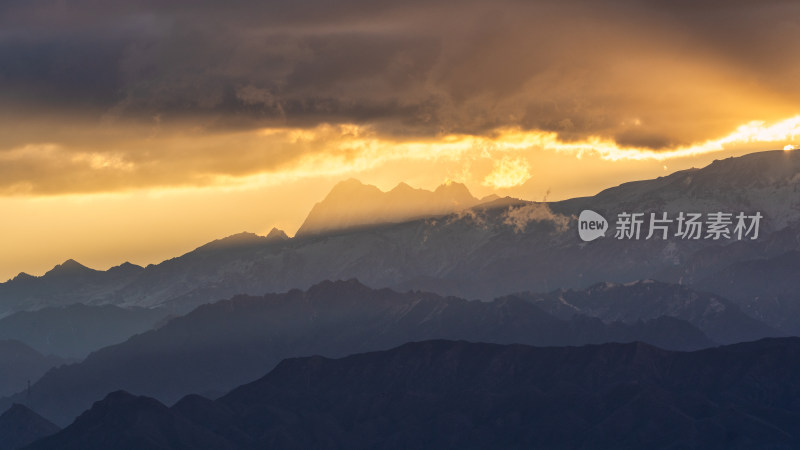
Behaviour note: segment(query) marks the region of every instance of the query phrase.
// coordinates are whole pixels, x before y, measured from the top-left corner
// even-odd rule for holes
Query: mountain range
[[[739,266],[758,271],[773,259],[800,251],[800,152],[771,151],[716,161],[705,168],[684,170],[660,178],[622,184],[593,196],[540,204],[509,198],[476,200],[463,186],[452,184],[428,193],[402,185],[386,193],[351,179],[334,188],[328,197],[315,206],[295,238],[276,229],[267,237],[244,233],[215,241],[183,255],[145,268],[126,264],[101,273],[69,262],[41,277],[22,275],[0,285],[0,314],[51,306],[81,303],[165,308],[176,314],[184,314],[199,305],[240,294],[258,295],[308,287],[324,279],[358,279],[370,286],[425,290],[445,295],[487,299],[517,291],[546,292],[561,288],[586,288],[598,282],[622,283],[650,279],[692,286],[720,295],[738,304],[745,312],[787,333],[800,329],[800,317],[792,313],[798,300],[790,287],[767,298],[738,295],[752,290],[747,287],[727,289],[717,281],[727,276],[740,281],[748,278],[731,275]],[[619,240],[609,237],[586,243],[577,237],[576,217],[583,209],[592,209],[612,220],[618,212],[699,212],[762,213],[760,233],[756,240],[666,239]],[[429,210],[412,216],[396,197],[408,192],[409,204],[432,202]]]
[[[650,280],[643,280],[622,285],[606,282],[597,284],[583,290],[562,289],[546,294],[518,294],[554,316],[567,320],[577,315],[600,318],[605,322],[617,322],[630,323],[666,316],[684,320],[695,326],[716,342],[727,344],[755,340],[765,337],[782,336],[781,332],[747,315],[734,303],[718,295],[691,289],[685,286]]]
[[[20,341],[4,339],[0,341],[0,396],[6,396],[18,392],[22,392],[21,397],[25,397],[25,390],[28,384],[36,381],[50,369],[70,361],[56,356],[42,354]]]
[[[0,410],[0,435],[16,426],[28,441],[55,432],[34,410],[66,429],[34,444],[34,448],[362,448],[366,447],[467,448],[498,447],[626,448],[792,448],[798,446],[796,405],[780,399],[795,397],[797,339],[758,339],[800,334],[800,152],[760,152],[653,179],[622,184],[589,197],[544,203],[492,196],[478,200],[462,184],[449,183],[429,192],[402,184],[387,192],[351,179],[340,183],[312,210],[294,238],[275,227],[265,236],[245,232],[210,242],[176,258],[145,267],[125,263],[102,272],[69,260],[38,277],[22,274],[0,285],[0,340]],[[577,232],[577,215],[588,208],[612,221],[618,213],[742,212],[764,216],[756,239],[616,239],[610,229],[605,238],[583,243]]]
[[[133,281],[145,268],[127,263],[102,271],[89,268],[71,259],[56,266],[42,276],[38,277],[23,273],[0,285],[0,317],[6,316],[14,312],[34,310],[54,306],[62,306],[79,303],[85,303],[92,299],[107,298],[117,289]]]
[[[0,416],[0,450],[17,450],[22,448],[35,441],[53,434],[61,429],[51,422],[43,418],[22,404],[14,404]]]
[[[355,179],[349,179],[336,185],[322,201],[314,205],[307,217],[296,233],[297,237],[332,233],[337,231],[357,229],[375,225],[406,222],[411,220],[445,215],[470,208],[482,202],[471,194],[465,185],[452,182],[440,186],[433,191],[413,188],[404,182],[387,192],[382,192],[376,186],[366,185]]]
[[[791,250],[774,256],[734,262],[722,270],[695,283],[700,288],[718,293],[740,304],[743,310],[752,316],[766,323],[770,323],[790,334],[800,335],[800,272],[800,250]]]
[[[97,402],[65,429],[30,445],[29,450],[72,450],[156,448],[163,449],[251,449],[260,448],[307,449],[415,448],[420,449],[544,448],[561,449],[641,448],[660,449],[791,449],[800,446],[800,339],[784,337],[687,353],[667,351],[639,343],[575,347],[538,347],[445,341],[412,342],[391,350],[331,359],[318,356],[286,359],[262,378],[235,389],[215,401],[191,394],[170,407],[150,398],[116,390]]]
[[[103,305],[91,306],[78,303],[66,306],[47,307],[33,311],[21,311],[0,319],[0,339],[13,339],[23,342],[43,354],[55,355],[70,359],[82,359],[91,352],[106,346],[119,343],[134,335],[151,329],[167,318],[168,312],[157,308],[123,308],[112,305]]]
[[[30,390],[0,401],[0,409],[13,403],[25,401],[27,405],[59,425],[66,425],[95,400],[110,392],[122,389],[170,403],[190,393],[214,396],[261,376],[284,358],[311,355],[338,357],[360,352],[387,349],[406,342],[433,339],[460,339],[479,342],[512,343],[554,346],[641,341],[669,349],[690,350],[717,345],[699,329],[687,321],[667,316],[634,321],[606,323],[597,318],[582,316],[560,319],[542,310],[530,301],[512,296],[489,302],[467,300],[422,292],[399,293],[388,289],[375,290],[352,280],[316,284],[307,291],[293,290],[283,294],[270,294],[261,297],[241,296],[200,307],[185,316],[174,318],[159,328],[134,336],[123,343],[98,350],[81,362],[53,369],[32,385]],[[691,302],[689,297],[676,300]]]

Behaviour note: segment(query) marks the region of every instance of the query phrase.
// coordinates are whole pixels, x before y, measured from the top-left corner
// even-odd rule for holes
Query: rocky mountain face
[[[540,345],[579,345],[592,343],[641,341],[671,349],[697,349],[717,345],[689,322],[670,317],[661,317],[629,323],[605,323],[599,319],[579,316],[564,320],[548,314],[529,301],[510,297],[490,302],[472,301],[422,292],[400,293],[386,289],[374,290],[352,280],[320,283],[307,291],[293,290],[283,294],[269,294],[262,297],[238,296],[233,299],[203,306],[185,316],[173,319],[158,329],[135,336],[121,344],[107,347],[89,355],[84,361],[50,371],[32,386],[30,395],[22,394],[0,401],[0,406],[25,399],[31,407],[64,426],[95,400],[110,392],[121,389],[150,396],[169,403],[189,393],[217,395],[264,374],[284,358],[307,355],[342,356],[359,352],[386,349],[406,342],[430,339],[461,339],[470,341]]]
[[[128,263],[102,271],[91,269],[71,259],[56,266],[41,277],[36,277],[23,273],[4,283],[0,283],[0,317],[19,311],[33,310],[51,306],[61,306],[85,302],[92,299],[104,299],[107,303],[112,301],[112,294],[121,287],[133,281],[144,268]]]
[[[363,184],[354,178],[336,184],[323,201],[314,206],[296,234],[299,237],[331,233],[336,231],[357,229],[372,225],[399,223],[420,218],[440,216],[467,209],[479,203],[478,199],[472,196],[467,187],[459,183],[450,183],[439,186],[434,192],[412,188],[407,184],[401,183],[388,192],[382,192],[377,187]]]
[[[39,350],[87,359],[44,372],[62,362],[12,340],[0,346],[0,362],[11,375],[0,410],[22,402],[63,426],[112,391],[66,430],[36,444],[40,448],[361,448],[365,447],[464,448],[544,447],[555,448],[796,448],[797,340],[773,339],[688,353],[672,353],[800,332],[800,152],[762,152],[605,190],[594,196],[544,204],[498,197],[476,200],[463,185],[449,184],[429,193],[402,184],[387,193],[352,180],[339,184],[312,211],[294,238],[275,228],[266,237],[246,232],[210,242],[184,255],[144,268],[127,263],[104,272],[90,269],[70,259],[39,278],[23,274],[0,285],[0,336],[23,340]],[[647,238],[647,221],[640,239],[616,239],[616,219],[624,212],[667,214],[720,212],[761,215],[758,239],[684,239],[669,230],[667,239]],[[648,344],[548,349],[456,343],[410,344],[390,352],[333,361],[324,358],[387,349],[404,343],[435,339],[561,347],[637,341]],[[577,218],[587,208],[609,219],[607,236],[586,243],[579,238]],[[190,395],[172,407],[165,407],[190,392],[214,398],[275,368],[268,376],[216,400]],[[19,377],[19,368],[36,366]]]
[[[665,351],[641,343],[541,348],[525,346],[443,341],[413,342],[388,351],[361,354],[333,360],[317,356],[285,360],[264,377],[236,389],[214,401],[192,394],[170,408],[153,399],[116,391],[97,402],[66,429],[31,445],[31,450],[121,448],[205,449],[306,448],[330,449],[395,448],[444,449],[523,448],[585,449],[589,448],[788,449],[800,446],[800,407],[795,400],[800,392],[800,339],[784,337],[687,353]]]
[[[352,180],[343,183],[311,213],[301,233],[291,239],[277,229],[267,237],[244,233],[215,241],[186,254],[143,269],[129,266],[105,272],[74,268],[66,278],[52,272],[42,277],[22,276],[0,285],[0,310],[7,314],[22,309],[78,302],[164,308],[181,315],[199,305],[240,294],[259,295],[296,288],[305,289],[324,279],[358,279],[370,286],[423,290],[468,298],[488,299],[514,292],[549,292],[561,288],[586,288],[598,282],[626,283],[647,278],[706,289],[734,301],[747,313],[786,333],[800,329],[800,321],[791,309],[800,302],[791,288],[761,296],[751,294],[763,286],[755,277],[732,275],[740,267],[751,267],[800,249],[800,152],[762,152],[718,161],[704,168],[681,171],[657,179],[625,183],[592,196],[551,203],[528,202],[512,199],[495,199],[469,206],[475,199],[461,186],[454,184],[432,193],[402,185],[387,193]],[[646,239],[646,227],[640,239],[614,239],[614,221],[618,214],[625,211],[676,215],[681,212],[762,214],[758,239],[682,239],[673,235],[665,240],[658,237]],[[585,243],[578,238],[576,218],[586,208],[608,217],[612,229],[606,237]],[[403,212],[410,205],[465,205],[466,209],[415,219]],[[734,277],[740,284],[730,290],[715,280]],[[381,219],[374,223],[364,222],[364,213]],[[323,216],[333,227],[325,230]],[[792,271],[782,282],[795,278]]]

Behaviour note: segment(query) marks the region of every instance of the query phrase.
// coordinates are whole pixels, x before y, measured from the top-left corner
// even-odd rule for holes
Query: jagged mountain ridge
[[[692,290],[685,286],[665,283],[652,280],[645,280],[623,285],[611,283],[599,283],[584,290],[562,289],[546,294],[517,294],[559,318],[568,319],[576,315],[600,318],[606,322],[618,322],[630,323],[665,316],[674,317],[691,323],[718,343],[727,344],[756,340],[765,337],[775,337],[783,335],[777,330],[769,327],[744,313],[737,305],[728,300],[717,295]]]
[[[523,299],[507,298],[491,302],[473,301],[421,292],[400,293],[386,289],[374,290],[352,280],[320,283],[305,291],[293,290],[283,294],[271,294],[261,297],[242,296],[201,307],[186,316],[175,318],[156,330],[135,336],[123,343],[97,351],[81,362],[50,371],[32,386],[28,405],[58,423],[66,425],[81,411],[89,407],[92,401],[114,390],[122,389],[155,397],[161,401],[172,402],[189,393],[220,393],[262,375],[286,357],[318,354],[335,357],[360,352],[390,348],[405,342],[439,338],[502,343],[523,343],[539,345],[578,345],[590,343],[643,341],[673,349],[695,349],[716,345],[699,330],[687,322],[667,317],[627,324],[617,323],[605,324],[600,319],[583,317],[562,321]],[[21,394],[1,401],[0,405],[23,399]]]
[[[763,152],[714,162],[705,168],[682,171],[653,180],[638,181],[605,190],[595,196],[543,204],[502,198],[448,215],[290,239],[267,239],[253,235],[236,235],[144,269],[130,279],[109,284],[81,297],[89,303],[168,307],[183,314],[197,305],[243,293],[255,295],[297,288],[305,289],[322,279],[358,279],[371,286],[426,290],[448,295],[486,299],[521,291],[548,292],[558,288],[585,288],[601,280],[622,283],[649,278],[692,286],[735,263],[774,257],[792,250],[800,250],[800,210],[796,193],[800,179],[800,152]],[[760,211],[765,215],[758,241],[617,240],[610,237],[583,244],[577,237],[574,217],[584,208],[594,209],[610,218],[618,211],[662,212]],[[0,308],[14,308],[19,296],[9,296],[7,283],[0,286]],[[48,300],[58,303],[83,285],[66,288]]]
[[[0,284],[0,317],[19,311],[33,310],[50,306],[61,306],[84,302],[90,299],[109,298],[114,291],[131,282],[142,272],[145,268],[127,262],[104,271],[91,269],[71,259],[52,269],[39,278],[22,272],[12,279]]]
[[[307,217],[296,233],[298,237],[322,234],[374,225],[404,222],[419,218],[445,215],[475,206],[479,202],[462,183],[445,183],[433,191],[413,188],[405,183],[401,183],[386,193],[374,186],[366,185],[352,178],[335,185],[325,199],[313,206]]]
[[[285,360],[264,377],[235,389],[215,402],[192,394],[169,408],[152,399],[115,391],[96,403],[65,430],[35,443],[32,450],[127,448],[146,442],[164,449],[196,448],[201,441],[207,449],[398,448],[543,448],[566,449],[607,448],[788,449],[800,446],[800,408],[795,400],[800,392],[800,339],[785,337],[688,353],[669,352],[640,343],[551,348],[444,341],[413,342],[388,351],[360,354],[334,360],[316,356]]]
[[[168,312],[157,308],[122,308],[112,305],[91,306],[80,304],[75,304],[62,307],[48,307],[33,311],[22,311],[0,319],[0,339],[14,339],[25,343],[43,354],[50,354],[71,359],[82,359],[91,352],[106,346],[122,342],[131,336],[148,330],[167,317]]]
[[[556,202],[563,205],[578,205],[582,209],[587,206],[598,211],[609,209],[617,211],[640,211],[649,209],[674,213],[695,211],[704,212],[722,211],[729,212],[761,212],[770,219],[764,222],[767,231],[776,231],[800,220],[800,153],[775,150],[754,153],[715,161],[705,167],[683,170],[652,180],[644,180],[625,183],[605,190],[594,196]]]

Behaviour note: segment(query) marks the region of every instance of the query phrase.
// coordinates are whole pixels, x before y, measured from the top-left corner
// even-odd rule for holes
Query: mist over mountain
[[[335,185],[328,195],[320,202],[314,205],[307,217],[295,235],[301,237],[363,227],[370,225],[405,222],[414,219],[439,216],[470,208],[479,202],[463,184],[453,182],[441,185],[434,192],[413,188],[405,183],[401,183],[387,193],[371,185],[366,185],[355,179],[349,179]]]
[[[112,293],[121,286],[131,282],[144,268],[127,262],[104,271],[94,270],[70,259],[52,269],[40,277],[33,276],[23,273],[4,283],[0,283],[0,317],[18,311],[33,310],[49,306],[59,306],[85,302],[89,299],[102,299],[107,302],[112,302]]]
[[[714,291],[718,285],[705,281],[735,264],[774,258],[789,251],[800,251],[800,152],[771,151],[717,161],[704,168],[681,171],[657,179],[625,183],[592,196],[548,203],[497,198],[448,214],[396,223],[363,224],[359,213],[370,210],[385,223],[392,214],[404,212],[403,201],[387,200],[396,191],[415,202],[436,202],[421,198],[461,199],[469,203],[464,187],[454,184],[443,191],[454,190],[457,194],[420,191],[402,185],[387,194],[353,180],[342,183],[309,216],[307,228],[291,240],[278,231],[270,238],[245,233],[218,240],[186,254],[143,269],[130,270],[126,277],[112,278],[101,271],[102,281],[81,281],[88,273],[57,282],[53,277],[15,279],[0,285],[0,309],[10,312],[53,304],[85,303],[168,308],[175,313],[185,313],[199,305],[242,293],[254,295],[297,288],[305,289],[324,279],[358,279],[370,286],[425,290],[445,295],[488,299],[514,292],[549,292],[561,288],[586,288],[598,282],[626,283],[646,278],[708,289],[737,303],[746,312],[783,331],[800,329],[800,320],[790,313],[798,298],[788,293],[772,311],[754,312],[753,297],[741,298],[726,291]],[[757,240],[667,239],[618,240],[610,236],[586,243],[577,238],[576,216],[584,209],[592,209],[612,221],[618,212],[662,213],[695,212],[762,213],[760,232]],[[332,226],[355,226],[351,228],[310,232],[324,226],[315,219],[325,216]],[[342,210],[338,216],[324,206],[337,204]]]
[[[395,422],[402,428],[388,445],[415,446],[409,430],[426,431],[425,425],[403,421],[402,409],[383,417],[382,402],[359,410],[355,417],[381,417],[356,433],[352,421],[342,425],[329,417],[347,417],[348,411],[323,410],[308,397],[292,398],[301,412],[261,404],[258,419],[217,402],[193,396],[171,409],[165,406],[192,392],[212,398],[263,375],[285,358],[315,355],[334,357],[389,348],[411,341],[438,339],[555,346],[641,341],[671,350],[690,350],[799,331],[798,260],[800,245],[800,152],[761,152],[649,180],[626,183],[589,197],[546,203],[494,197],[478,201],[462,185],[452,184],[430,192],[401,185],[387,193],[353,180],[339,184],[312,212],[295,238],[275,228],[266,236],[244,232],[208,243],[184,255],[144,268],[128,264],[97,272],[70,259],[39,278],[23,274],[0,285],[0,310],[15,337],[62,351],[91,351],[68,326],[84,323],[93,346],[160,326],[90,354],[83,362],[52,369],[33,384],[30,395],[21,391],[0,401],[0,409],[22,401],[63,426],[98,399],[120,389],[156,400],[119,393],[70,433],[65,446],[107,417],[141,417],[130,438],[151,433],[144,441],[190,446],[202,441],[236,448],[272,444],[300,447],[370,447]],[[679,355],[642,361],[659,381],[642,390],[619,382],[593,385],[611,397],[576,397],[553,416],[599,443],[627,443],[628,447],[655,446],[640,435],[616,435],[621,428],[643,426],[636,418],[659,413],[664,435],[683,436],[669,445],[707,448],[733,446],[754,447],[756,442],[794,448],[794,407],[744,389],[744,379],[788,385],[781,395],[797,394],[783,376],[795,368],[779,365],[773,351],[792,358],[795,340],[759,341],[766,361],[734,347],[701,356],[712,359],[703,373],[690,372]],[[613,221],[618,213],[762,213],[758,239],[614,239],[613,233],[588,243],[579,240],[575,218],[588,208]],[[428,418],[456,429],[479,429],[487,410],[459,419],[454,408]],[[238,421],[268,419],[270,430],[259,434]],[[569,392],[556,391],[555,398],[529,397],[540,405],[571,400]],[[518,438],[547,446],[547,436],[532,436],[512,427]],[[536,412],[526,410],[492,423],[517,423]],[[108,326],[119,323],[117,336],[93,327],[91,316]],[[590,405],[591,418],[573,416],[576,405]],[[301,421],[317,431],[297,438]],[[621,399],[622,410],[597,412]],[[141,309],[123,312],[119,307],[160,308],[152,313]],[[699,391],[682,396],[697,378]],[[769,381],[759,370],[777,371]],[[557,441],[579,447],[561,434]],[[56,333],[48,337],[39,323]],[[477,405],[485,408],[494,393]],[[454,438],[439,447],[462,443]],[[346,282],[319,282],[330,279],[351,279]],[[746,358],[737,366],[733,354]],[[557,426],[545,420],[542,430]],[[721,377],[714,385],[709,374]],[[717,384],[733,391],[717,391]]]
[[[68,360],[52,355],[43,355],[27,345],[18,340],[0,340],[0,396],[10,395],[16,392],[24,392],[29,382],[33,383],[52,368],[64,364]],[[23,394],[20,398],[24,398]]]
[[[800,336],[800,251],[792,250],[777,256],[736,262],[721,270],[698,281],[695,285],[714,292],[718,292],[742,305],[742,309],[762,321],[773,324],[784,332]]]
[[[594,196],[555,202],[564,206],[589,207],[598,211],[611,210],[616,212],[627,211],[664,211],[676,213],[693,211],[762,212],[768,219],[762,222],[765,232],[777,231],[800,220],[800,153],[775,150],[752,153],[741,156],[717,160],[705,167],[679,171],[653,180],[643,180],[626,183],[605,190]]]
[[[717,342],[725,344],[756,340],[765,337],[781,337],[782,333],[747,315],[734,303],[717,295],[695,291],[684,286],[649,280],[645,280],[623,285],[611,283],[599,283],[584,290],[562,289],[546,294],[517,294],[522,298],[527,299],[544,310],[562,319],[569,319],[576,315],[599,318],[607,322],[617,322],[630,323],[666,316],[684,320],[695,326]]]
[[[293,290],[283,294],[271,294],[261,297],[241,296],[200,307],[186,316],[174,318],[158,329],[132,337],[124,343],[104,348],[89,355],[84,361],[50,371],[32,386],[30,396],[24,396],[29,406],[59,424],[66,425],[79,413],[107,393],[120,389],[149,396],[170,403],[189,393],[216,395],[263,375],[283,358],[316,354],[335,357],[361,352],[391,348],[406,342],[430,339],[462,339],[471,341],[541,345],[580,345],[589,343],[641,341],[672,349],[699,349],[716,344],[689,322],[667,317],[631,323],[605,323],[596,318],[577,317],[565,321],[546,313],[529,301],[511,297],[490,302],[472,301],[422,292],[399,293],[388,289],[374,290],[352,280],[317,284],[307,291]],[[24,398],[21,394],[1,401],[0,406]]]
[[[335,360],[317,356],[284,360],[264,377],[236,389],[214,401],[192,394],[170,408],[150,398],[115,391],[97,402],[66,429],[34,444],[30,449],[60,449],[141,448],[142,444],[165,449],[206,448],[210,449],[401,448],[437,449],[530,448],[579,449],[593,448],[786,449],[800,446],[800,407],[795,400],[800,392],[800,339],[784,337],[687,353],[666,351],[640,343],[540,348],[527,346],[443,341],[413,342],[387,351],[359,354]]]
[[[37,440],[55,433],[61,429],[51,422],[39,415],[22,404],[14,404],[0,416],[0,450],[18,450]]]
[[[103,400],[94,404],[90,410],[85,412],[71,425],[61,432],[36,442],[26,449],[47,448],[59,448],[65,450],[115,449],[126,450],[151,449],[228,449],[232,450],[236,448],[230,442],[214,433],[196,425],[187,419],[174,413],[163,404],[154,399],[119,391],[108,394]]]
[[[149,330],[168,315],[165,310],[154,308],[122,308],[112,305],[87,306],[81,303],[62,307],[49,307],[33,311],[22,311],[0,319],[0,339],[15,339],[25,343],[41,353],[56,355],[66,358],[81,359],[93,351],[103,347],[121,342],[133,335]]]

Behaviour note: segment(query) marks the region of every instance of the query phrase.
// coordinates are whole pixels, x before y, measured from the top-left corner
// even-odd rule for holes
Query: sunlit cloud
[[[505,156],[496,163],[493,171],[485,177],[482,183],[484,186],[488,186],[496,188],[507,188],[517,186],[527,181],[530,177],[529,163],[525,160],[521,158],[512,158]]]
[[[610,138],[592,137],[582,140],[564,141],[554,132],[507,127],[495,129],[481,135],[463,134],[447,134],[442,136],[401,138],[383,134],[375,126],[351,124],[323,124],[307,128],[277,127],[216,134],[177,134],[133,139],[108,147],[58,142],[25,145],[0,152],[0,193],[7,195],[51,195],[193,188],[250,189],[317,177],[340,178],[355,176],[397,163],[422,163],[422,167],[445,162],[452,163],[453,173],[441,176],[440,182],[448,176],[470,185],[502,189],[521,185],[531,178],[531,168],[542,154],[552,153],[606,161],[665,161],[714,154],[726,155],[744,146],[758,145],[762,148],[795,148],[793,143],[800,134],[800,115],[774,122],[754,121],[742,125],[723,136],[686,146],[661,150],[621,146]]]
[[[768,125],[763,121],[753,121],[740,126],[733,132],[721,138],[708,140],[699,144],[669,150],[659,151],[631,148],[620,148],[609,142],[596,141],[589,144],[589,150],[599,153],[603,159],[616,160],[624,159],[637,160],[643,160],[648,159],[661,161],[671,159],[698,155],[722,151],[738,145],[757,143],[781,143],[794,140],[795,136],[800,135],[800,115]],[[562,145],[558,149],[574,149],[580,152],[584,149],[584,145]]]
[[[316,176],[331,176],[357,174],[394,161],[403,160],[430,161],[444,159],[456,161],[474,161],[481,158],[491,162],[491,171],[481,179],[469,181],[496,188],[505,188],[520,185],[530,178],[530,162],[525,158],[534,152],[549,151],[571,154],[578,158],[593,156],[609,161],[661,161],[724,152],[745,144],[779,144],[778,148],[800,134],[800,115],[771,124],[756,120],[745,124],[725,136],[688,146],[658,151],[643,148],[621,147],[611,140],[596,138],[573,142],[562,142],[554,132],[527,131],[516,128],[505,128],[496,130],[488,136],[449,135],[436,139],[400,141],[380,136],[368,127],[352,125],[340,126],[325,125],[306,130],[262,130],[262,135],[282,138],[291,143],[320,146],[321,151],[309,153],[278,173],[266,172],[242,181],[246,184],[258,180],[259,184],[283,182],[287,180]],[[234,178],[226,177],[227,182],[236,182]]]
[[[198,232],[192,243],[235,231],[280,223],[292,234],[307,212],[338,180],[354,177],[388,190],[401,181],[431,190],[447,179],[464,183],[478,196],[494,194],[533,199],[552,188],[554,198],[592,194],[616,184],[710,163],[712,159],[756,150],[797,148],[800,61],[788,57],[800,49],[792,19],[800,13],[799,2],[636,2],[534,1],[400,2],[355,0],[343,6],[332,2],[199,2],[191,8],[176,8],[169,2],[129,1],[123,9],[114,3],[74,0],[68,6],[37,2],[0,2],[0,61],[15,61],[0,68],[0,202],[15,229],[0,232],[21,243],[16,254],[3,245],[8,271],[39,242],[41,255],[50,255],[61,240],[96,249],[123,244],[130,234],[180,223],[161,242],[172,243],[190,227]],[[133,242],[102,261],[109,262],[142,246]],[[61,230],[74,217],[72,236],[50,233],[50,224]],[[149,227],[140,219],[153,207]],[[100,245],[95,236],[107,234],[108,241]],[[64,258],[77,256],[74,249],[63,253]],[[255,218],[250,209],[269,215]],[[187,211],[188,198],[197,206]],[[139,261],[156,262],[153,255]]]

